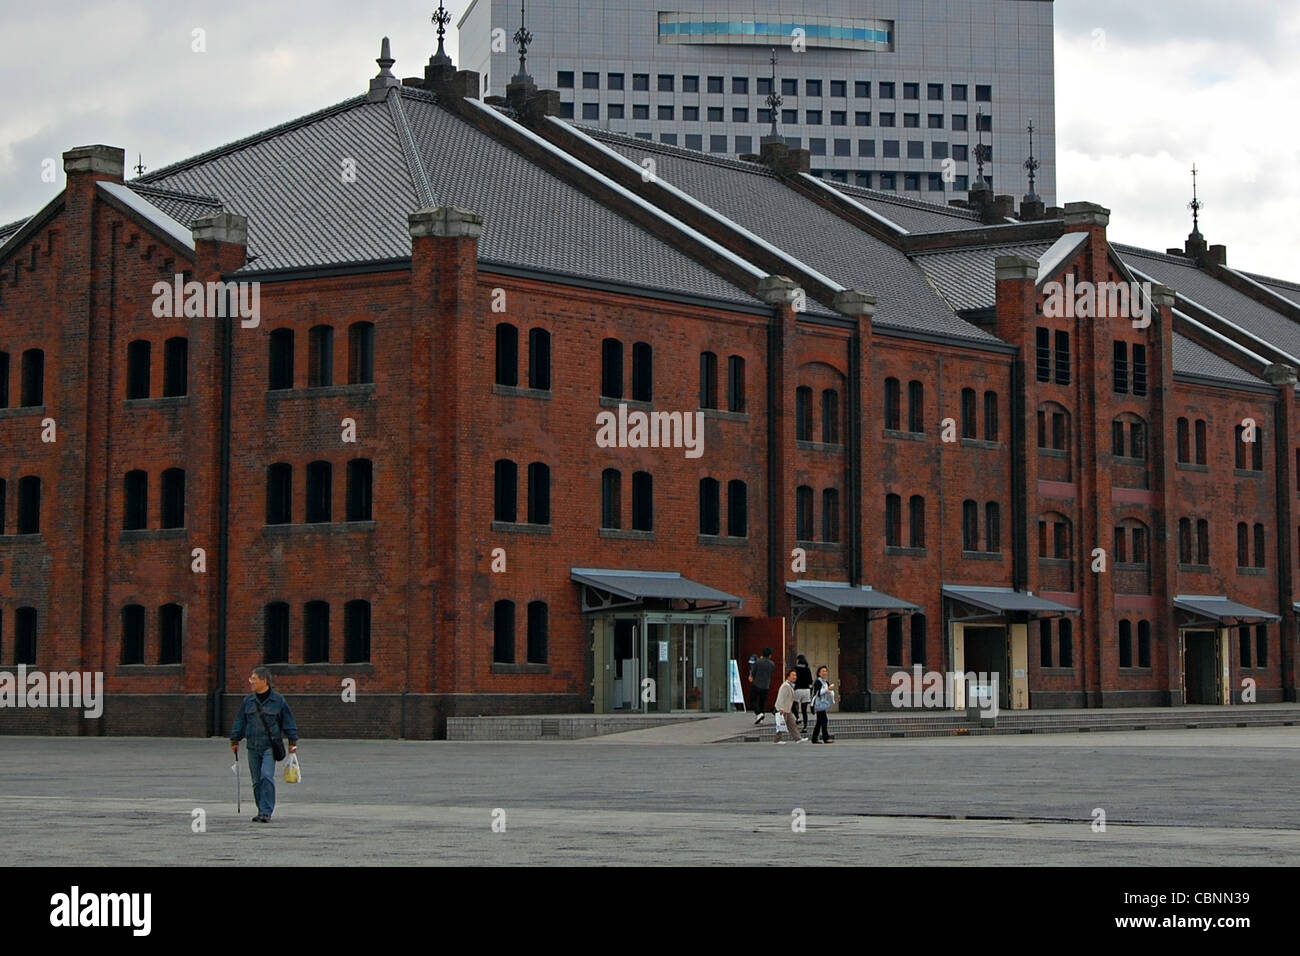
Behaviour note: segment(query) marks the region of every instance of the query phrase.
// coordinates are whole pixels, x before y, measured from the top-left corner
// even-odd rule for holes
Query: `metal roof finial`
[[[775,72],[777,61],[776,49],[772,48],[770,60],[771,68],[771,88],[768,96],[765,101],[771,112],[771,130],[769,135],[773,138],[779,138],[777,124],[777,111],[784,101],[778,90]]]
[[[528,46],[532,41],[533,37],[526,27],[526,5],[525,0],[521,0],[521,17],[520,26],[513,38],[519,48],[519,73],[511,79],[516,83],[528,83],[532,81],[526,70],[526,57]]]
[[[1193,199],[1187,206],[1193,213],[1193,231],[1191,235],[1192,238],[1200,237],[1199,226],[1199,211],[1204,207],[1204,203],[1198,199],[1197,192],[1196,180],[1198,172],[1194,163],[1191,171],[1193,188]]]
[[[1030,201],[1037,201],[1039,197],[1035,194],[1035,176],[1036,172],[1040,167],[1040,162],[1034,158],[1033,151],[1033,137],[1034,127],[1032,121],[1027,126],[1029,137],[1029,157],[1023,165],[1028,172],[1029,192],[1025,198]]]
[[[440,0],[437,11],[432,15],[432,22],[437,26],[438,42],[437,50],[431,61],[432,65],[450,65],[452,61],[445,51],[444,44],[444,36],[447,24],[451,21],[451,15],[445,8],[441,0]]]

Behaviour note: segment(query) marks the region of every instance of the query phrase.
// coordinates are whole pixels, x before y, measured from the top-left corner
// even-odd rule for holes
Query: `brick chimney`
[[[191,227],[195,245],[195,273],[199,280],[215,279],[224,273],[232,272],[244,265],[247,259],[247,245],[248,223],[247,217],[226,211],[196,219]]]
[[[759,163],[766,166],[779,176],[791,176],[810,171],[811,153],[803,148],[791,149],[784,140],[779,137],[765,136],[760,143]]]

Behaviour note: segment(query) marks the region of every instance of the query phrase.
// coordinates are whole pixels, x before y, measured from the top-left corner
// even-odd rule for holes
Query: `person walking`
[[[816,678],[811,689],[812,699],[812,707],[815,717],[815,726],[811,739],[811,743],[831,743],[835,739],[828,734],[828,711],[835,701],[834,686],[829,680],[828,666],[824,665],[818,669]],[[819,733],[822,739],[818,740]]]
[[[803,732],[807,732],[808,715],[811,702],[811,689],[813,682],[813,675],[804,655],[799,654],[796,659],[795,669],[797,674],[795,686],[795,698],[797,705],[796,712],[800,717]]]
[[[259,811],[252,822],[266,823],[270,821],[275,805],[274,773],[277,760],[285,757],[284,738],[289,740],[287,752],[297,754],[298,730],[287,700],[270,686],[270,669],[261,665],[253,669],[248,681],[252,691],[241,703],[230,737],[231,748],[237,758],[240,739],[246,739],[248,744],[248,761],[253,784],[253,795]]]
[[[795,706],[795,684],[797,677],[796,669],[792,668],[787,672],[786,679],[779,688],[776,704],[777,718],[777,743],[785,743],[779,739],[783,724],[796,743],[805,741],[798,729],[793,710]]]
[[[754,721],[755,725],[761,723],[766,714],[768,697],[770,689],[772,676],[775,670],[775,664],[771,659],[773,651],[771,647],[763,647],[762,657],[752,664],[749,676],[749,681],[751,685],[751,704],[757,716]]]

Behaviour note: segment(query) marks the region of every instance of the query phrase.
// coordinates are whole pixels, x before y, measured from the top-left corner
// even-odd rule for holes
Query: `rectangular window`
[[[622,73],[609,73],[607,76],[607,86],[608,90],[621,91],[625,89],[625,75]]]
[[[991,102],[992,96],[991,85],[976,85],[976,100],[980,102]]]
[[[952,114],[951,121],[950,129],[957,132],[964,132],[969,130],[968,119],[968,115],[964,114]],[[967,159],[966,155],[958,156],[954,150],[954,159],[958,159],[963,161]],[[965,153],[964,147],[962,152]]]
[[[831,119],[830,121],[832,126],[847,126],[847,113],[844,111],[831,111]]]
[[[1071,376],[1070,345],[1069,331],[1059,331],[1055,331],[1055,383],[1061,385],[1069,385]]]
[[[560,89],[570,89],[574,88],[574,71],[557,71],[557,87]]]
[[[909,383],[908,392],[908,399],[909,403],[908,416],[909,421],[908,430],[913,433],[920,433],[924,431],[924,387],[922,383],[914,380]]]
[[[620,103],[612,103],[607,105],[607,118],[610,120],[623,120],[625,117],[625,105]]]
[[[720,76],[709,76],[707,80],[707,92],[710,94],[722,94],[724,91],[724,78]]]
[[[1113,344],[1113,361],[1112,368],[1114,392],[1118,394],[1127,394],[1129,389],[1128,382],[1128,347],[1126,342],[1116,340]]]
[[[887,617],[886,647],[887,651],[887,666],[896,667],[902,667],[902,615],[892,614]]]
[[[855,125],[861,127],[867,127],[871,126],[871,113],[866,111],[855,111]]]
[[[686,93],[699,93],[699,75],[684,75],[682,78],[682,91]]]
[[[344,625],[344,663],[364,663],[370,661],[371,639],[371,605],[367,600],[351,600],[345,604]]]
[[[847,82],[843,80],[832,80],[830,83],[830,97],[843,98],[847,96]]]
[[[984,440],[993,442],[998,440],[999,429],[997,393],[988,390],[984,395]]]
[[[732,111],[732,123],[749,123],[749,109],[741,107],[734,107]]]
[[[1046,327],[1036,327],[1036,377],[1038,382],[1049,382],[1051,378],[1051,333]]]
[[[710,152],[717,153],[723,153],[727,152],[727,136],[723,135],[710,135]]]
[[[914,113],[904,113],[904,128],[916,129],[920,128],[920,114]]]
[[[1132,356],[1132,372],[1133,394],[1137,396],[1145,396],[1147,392],[1147,370],[1146,349],[1145,345],[1134,344]]]
[[[878,115],[878,125],[882,127],[896,127],[896,114],[892,112],[880,112]]]
[[[1045,619],[1040,619],[1039,623],[1040,641],[1040,666],[1049,669],[1052,665],[1053,653],[1052,655],[1053,645],[1051,629],[1052,621]]]
[[[126,395],[127,400],[144,399],[149,398],[150,386],[151,356],[151,343],[145,340],[137,340],[128,344]]]
[[[515,604],[511,601],[497,601],[494,605],[494,644],[493,662],[498,663],[515,663]]]
[[[749,82],[747,77],[732,77],[732,93],[736,95],[748,95],[749,89]]]
[[[674,107],[671,105],[659,105],[657,108],[657,118],[661,121],[671,121],[674,117]]]
[[[321,325],[312,328],[309,333],[309,356],[308,387],[327,387],[332,385],[333,327]]]
[[[781,82],[781,92],[783,97],[796,96],[798,91],[798,83],[797,79],[787,78],[783,78]]]
[[[806,92],[809,97],[822,97],[822,81],[819,79],[810,79],[806,81]]]
[[[925,149],[925,145],[924,141],[914,140],[907,141],[907,158],[912,159],[924,159]]]
[[[633,474],[632,491],[632,508],[633,530],[646,531],[653,531],[653,478],[648,472],[637,472]]]
[[[159,653],[158,664],[164,665],[181,663],[183,638],[183,608],[176,604],[167,604],[159,608]]]
[[[870,81],[855,81],[854,86],[855,97],[860,98],[870,98],[871,94],[871,85]]]
[[[600,117],[600,107],[598,103],[584,103],[582,106],[582,118],[585,120],[598,121]]]
[[[584,89],[600,89],[599,72],[584,72],[582,75],[582,85]]]
[[[633,120],[649,120],[649,104],[633,104]],[[648,132],[644,138],[649,138]]]
[[[657,78],[657,88],[659,92],[670,92],[674,91],[675,81],[675,76],[670,74],[660,74]]]
[[[350,522],[371,521],[373,504],[373,465],[370,459],[353,459],[348,463],[347,480],[347,513],[346,520]]]
[[[649,74],[633,74],[633,91],[649,91]]]

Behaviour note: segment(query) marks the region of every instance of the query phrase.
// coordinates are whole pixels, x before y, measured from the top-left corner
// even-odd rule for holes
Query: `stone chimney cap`
[[[1298,381],[1296,368],[1288,365],[1275,363],[1265,367],[1261,376],[1273,385],[1296,385]]]
[[[763,302],[773,305],[782,305],[794,303],[799,293],[800,287],[794,280],[786,276],[774,275],[769,275],[758,282],[755,295]]]
[[[1107,226],[1109,222],[1110,210],[1098,204],[1090,202],[1072,202],[1066,204],[1064,208],[1064,221],[1067,226],[1078,225],[1088,225]]]
[[[125,167],[124,149],[100,144],[74,148],[63,153],[64,168],[66,173],[100,173],[122,178]]]
[[[1151,296],[1153,304],[1159,308],[1172,308],[1176,300],[1176,292],[1171,288],[1162,284],[1157,283],[1152,285],[1151,290]]]
[[[1036,281],[1038,276],[1039,268],[1038,260],[1029,257],[1011,255],[996,257],[995,262],[996,281],[1013,280]]]
[[[852,316],[865,316],[869,318],[874,315],[877,303],[877,297],[864,291],[856,289],[847,289],[835,294],[832,303],[832,307],[842,314]]]
[[[193,238],[196,244],[201,241],[208,241],[247,246],[248,220],[246,216],[227,211],[223,211],[196,219],[192,225]]]
[[[410,234],[413,238],[438,237],[455,237],[478,238],[482,231],[482,218],[478,213],[458,207],[441,206],[422,209],[408,215],[408,223]]]

